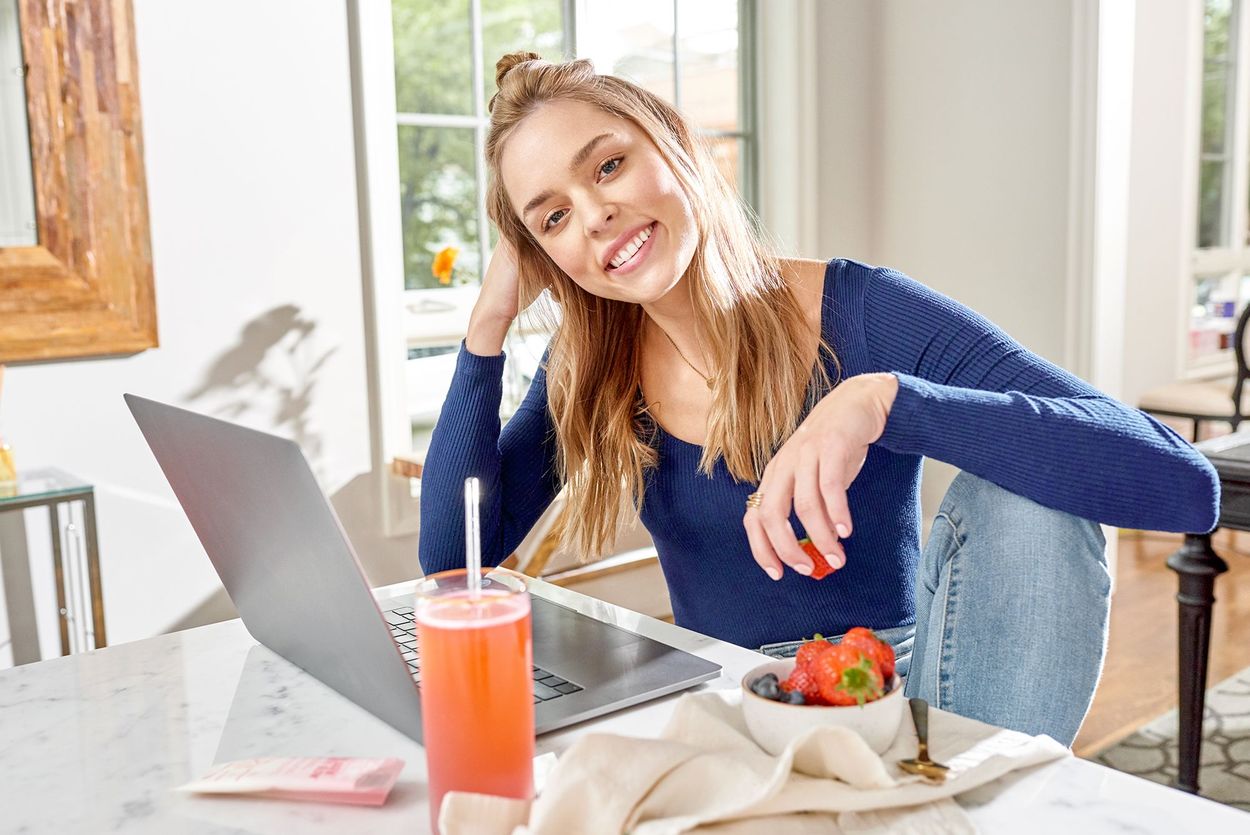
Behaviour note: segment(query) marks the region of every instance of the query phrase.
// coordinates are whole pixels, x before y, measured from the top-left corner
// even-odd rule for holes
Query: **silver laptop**
[[[124,398],[251,635],[258,641],[413,739],[421,741],[420,653],[410,600],[391,601],[381,612],[336,515],[296,442],[128,394]],[[533,647],[536,729],[539,734],[683,689],[719,675],[720,666],[651,639],[602,622],[535,596],[532,600]]]

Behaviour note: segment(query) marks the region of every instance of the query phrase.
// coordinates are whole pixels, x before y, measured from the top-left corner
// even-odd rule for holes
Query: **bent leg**
[[[945,495],[923,553],[917,583],[917,624],[906,695],[922,697],[937,707],[992,724],[1032,734],[1044,733],[1070,746],[1091,703],[1105,654],[1110,600],[1110,578],[1105,561],[1105,541],[1099,524],[1044,507],[970,474],[960,472]]]

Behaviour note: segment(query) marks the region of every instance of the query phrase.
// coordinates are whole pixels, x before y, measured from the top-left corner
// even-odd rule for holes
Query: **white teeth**
[[[620,249],[617,254],[610,262],[611,267],[617,268],[629,261],[649,238],[651,234],[651,228],[649,225],[631,241]]]

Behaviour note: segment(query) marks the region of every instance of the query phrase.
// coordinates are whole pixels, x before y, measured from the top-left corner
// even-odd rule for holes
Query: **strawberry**
[[[813,572],[809,575],[811,579],[820,580],[827,576],[835,571],[809,538],[805,538],[797,542],[811,559],[813,564]]]
[[[882,697],[884,681],[880,670],[874,661],[857,647],[839,643],[818,657],[815,667],[815,676],[820,694],[827,703],[835,705],[860,705]]]
[[[798,650],[796,656],[796,667],[810,669],[812,664],[819,655],[832,647],[831,643],[818,634],[813,639],[803,644]]]
[[[889,644],[879,639],[872,630],[864,627],[855,627],[848,631],[841,642],[859,648],[876,662],[885,681],[890,681],[894,675],[896,658],[893,649]]]
[[[822,698],[820,688],[812,671],[806,668],[796,666],[788,678],[780,684],[780,689],[787,692],[796,690],[804,696],[805,704],[826,704],[825,700]]]

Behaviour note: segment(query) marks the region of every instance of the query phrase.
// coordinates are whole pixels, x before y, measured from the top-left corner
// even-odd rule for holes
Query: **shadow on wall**
[[[298,306],[284,305],[269,310],[245,324],[236,343],[215,358],[200,382],[183,396],[186,402],[196,404],[222,419],[237,420],[249,412],[257,415],[257,422],[267,417],[269,424],[266,429],[291,438],[300,445],[318,477],[322,438],[313,428],[309,413],[320,370],[337,348],[318,351],[315,335],[317,323],[302,316]],[[220,587],[191,611],[162,631],[172,632],[238,617],[237,613],[225,590]]]
[[[283,305],[272,309],[246,323],[236,344],[217,356],[198,385],[183,396],[190,404],[207,399],[213,401],[212,414],[233,421],[249,411],[270,408],[270,427],[297,441],[316,471],[322,448],[322,438],[311,429],[309,411],[318,373],[337,348],[318,353],[315,339],[316,323],[303,317],[295,305]]]

